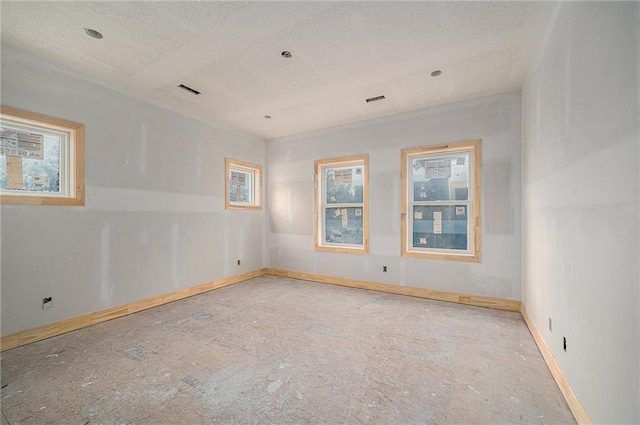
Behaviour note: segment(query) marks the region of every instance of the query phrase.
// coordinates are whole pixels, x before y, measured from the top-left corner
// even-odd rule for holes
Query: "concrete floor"
[[[340,424],[345,423],[412,424],[576,424],[520,315],[513,313],[329,285],[265,276],[2,353],[1,373],[2,424]]]

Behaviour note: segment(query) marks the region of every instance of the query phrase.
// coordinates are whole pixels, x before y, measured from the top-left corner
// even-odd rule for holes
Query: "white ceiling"
[[[520,89],[542,43],[547,25],[558,3],[553,2],[317,2],[305,1],[283,2],[177,2],[96,2],[1,2],[1,44],[34,54],[56,66],[66,68],[84,77],[193,117],[224,124],[265,140],[409,110]],[[102,41],[88,37],[82,28],[92,28],[104,34]],[[203,93],[196,96],[176,87],[182,83]],[[365,98],[386,95],[386,100],[367,104]],[[286,49],[294,56],[287,60],[280,55]],[[434,69],[443,71],[438,78],[429,76]]]

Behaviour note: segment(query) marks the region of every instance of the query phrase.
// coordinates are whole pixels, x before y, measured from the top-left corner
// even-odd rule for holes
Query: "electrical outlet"
[[[240,265],[240,260],[238,260],[238,265]]]
[[[387,266],[383,266],[383,272],[387,272]]]
[[[549,331],[552,331],[552,320],[549,316],[548,323],[549,321]]]
[[[567,350],[567,342],[566,337],[563,336],[563,348],[566,353]]]
[[[42,299],[42,308],[44,309],[51,308],[52,306],[52,297],[46,297]]]

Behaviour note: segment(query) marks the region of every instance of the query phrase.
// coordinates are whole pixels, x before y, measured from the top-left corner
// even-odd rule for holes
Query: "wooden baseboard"
[[[379,283],[329,276],[306,273],[288,271],[269,268],[266,274],[277,276],[344,286],[417,297],[477,306],[517,312],[520,312],[521,303],[519,301],[473,295],[469,295],[412,287],[408,287]]]
[[[171,302],[264,275],[270,275],[377,291],[477,306],[517,312],[521,313],[546,363],[576,420],[581,425],[593,425],[586,412],[565,377],[523,305],[519,301],[488,297],[461,294],[358,280],[329,276],[267,268],[257,270],[142,300],[27,330],[8,335],[0,338],[0,351],[6,350],[38,341],[95,324],[127,315]]]
[[[0,338],[0,351],[6,350],[38,341],[102,322],[120,317],[164,304],[209,291],[266,274],[268,269],[264,268],[253,271],[188,288],[115,307],[69,319],[8,335]]]
[[[519,301],[438,291],[421,288],[409,287],[328,276],[266,268],[184,289],[174,292],[142,300],[49,324],[8,335],[0,339],[0,351],[6,350],[38,341],[95,324],[127,315],[191,296],[267,274],[278,276],[384,292],[483,307],[520,312],[521,306]]]
[[[564,397],[570,409],[579,425],[591,425],[592,423],[582,405],[570,386],[565,376],[553,356],[550,350],[541,336],[527,312],[523,304],[520,311],[550,371],[553,377]]]

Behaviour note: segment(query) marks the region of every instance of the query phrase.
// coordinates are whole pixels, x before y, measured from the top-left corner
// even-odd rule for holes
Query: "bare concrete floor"
[[[2,424],[333,424],[350,423],[401,424],[576,424],[520,315],[513,313],[275,277],[261,277],[2,353],[1,376]]]

